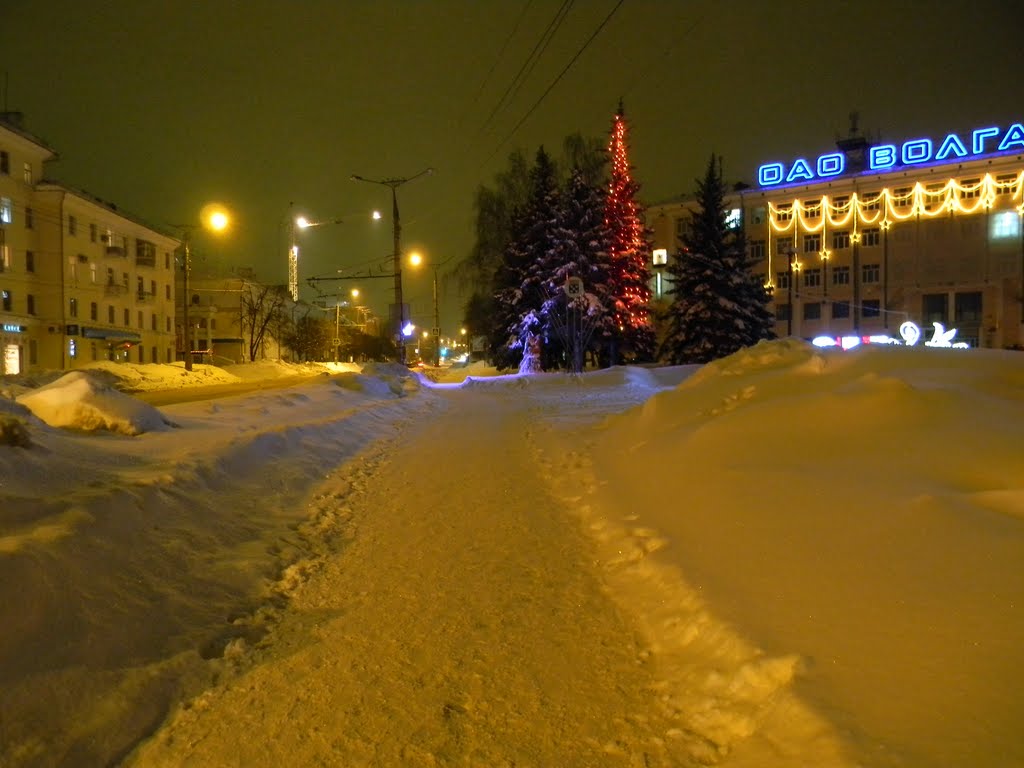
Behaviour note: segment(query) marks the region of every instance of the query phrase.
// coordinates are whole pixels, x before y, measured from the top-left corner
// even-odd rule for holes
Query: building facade
[[[60,184],[42,181],[44,163],[56,155],[46,144],[24,131],[17,115],[0,115],[0,350],[3,375],[49,369],[73,369],[101,359],[141,363],[165,363],[175,360],[175,311],[174,254],[179,241],[117,210],[116,206]]]
[[[809,160],[767,164],[758,170],[758,187],[737,189],[728,199],[729,221],[744,229],[751,254],[772,294],[777,334],[803,338],[890,335],[896,338],[903,322],[911,321],[929,335],[941,325],[944,330],[956,329],[955,340],[975,347],[1024,348],[1024,127],[1014,123],[1008,128],[983,128],[962,136],[950,133],[940,140],[918,139],[897,144],[873,144],[856,135],[839,141],[837,151]],[[648,222],[654,233],[655,294],[669,299],[665,262],[678,256],[679,238],[686,230],[694,202],[681,201],[648,208]]]

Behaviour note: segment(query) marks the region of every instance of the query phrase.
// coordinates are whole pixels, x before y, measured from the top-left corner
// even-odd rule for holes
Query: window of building
[[[115,281],[114,272],[113,268],[107,267],[107,277],[106,286],[115,286]]]
[[[0,223],[7,224],[11,224],[13,221],[13,207],[11,199],[6,197],[0,197]]]
[[[742,213],[740,208],[734,208],[729,211],[726,216],[725,223],[727,229],[734,230],[739,229],[742,224]]]
[[[210,329],[215,331],[216,327],[216,318],[211,318],[210,321]]]
[[[23,179],[26,184],[33,184],[33,172],[31,163],[25,162],[23,166]]]
[[[863,203],[863,209],[866,211],[875,211],[880,210],[881,206],[882,196],[880,192],[871,192],[863,194],[862,199]]]
[[[1020,215],[1014,211],[1003,211],[994,214],[991,218],[990,238],[994,240],[998,239],[1015,238],[1019,237],[1021,229]]]
[[[813,233],[811,234],[805,234],[803,240],[803,253],[819,253],[822,249],[822,238],[821,233]]]
[[[112,325],[115,323],[115,307],[112,305],[108,305],[108,323]]]
[[[979,322],[982,318],[982,292],[966,292],[955,294],[954,305],[954,323],[962,323]]]
[[[789,273],[787,270],[782,272],[778,272],[776,276],[776,285],[778,289],[784,290],[788,289],[790,284]]]
[[[98,302],[90,302],[90,319],[94,321],[98,321]]]
[[[902,208],[912,207],[913,203],[913,189],[910,187],[901,187],[893,190],[892,195],[894,206]]]
[[[77,233],[77,220],[75,216],[69,214],[68,219],[68,234],[74,237]]]
[[[96,223],[90,223],[90,241],[96,243],[98,238],[98,229]]]
[[[207,322],[206,318],[200,318],[198,322],[198,326],[202,329],[206,329],[207,327]]]
[[[864,229],[862,233],[861,244],[862,246],[869,247],[878,246],[880,243],[880,230],[877,228]]]
[[[71,337],[68,341],[68,352],[69,358],[73,359],[77,357],[77,340]]]
[[[142,345],[138,345],[138,360],[139,364],[145,364],[145,349]]]
[[[171,287],[169,283],[165,285],[165,298],[168,300],[172,299],[171,298]]]
[[[6,245],[4,235],[4,230],[0,228],[0,272],[10,271],[11,265],[10,248]]]
[[[880,264],[864,264],[862,267],[862,283],[876,283],[880,281]]]
[[[938,322],[944,324],[948,323],[948,295],[944,293],[940,294],[924,294],[922,297],[922,319],[925,324],[930,324],[934,322]]]
[[[817,320],[821,318],[821,304],[818,302],[809,302],[803,304],[803,320]]]
[[[862,309],[862,315],[864,319],[880,317],[881,312],[880,309],[880,300],[867,300],[863,302]]]
[[[805,200],[801,202],[805,218],[812,219],[819,218],[821,214],[821,205],[820,200]]]
[[[137,314],[138,322],[138,329],[145,329],[144,316],[144,312],[140,310]]]
[[[978,177],[960,182],[963,189],[958,190],[960,199],[971,199],[980,197],[981,193],[981,181]]]
[[[752,240],[750,243],[750,251],[751,259],[760,261],[766,258],[767,253],[765,240]]]
[[[151,353],[150,358],[152,363],[154,364],[158,362],[158,353],[157,349],[154,345],[151,349]]]
[[[92,284],[96,284],[98,279],[98,265],[94,262],[90,262],[90,281]]]
[[[754,207],[752,214],[752,224],[759,225],[765,223],[766,217],[766,210],[764,206]]]
[[[837,266],[832,269],[832,281],[833,285],[848,285],[850,282],[850,267],[846,266]]]
[[[170,254],[166,252],[165,253],[165,269],[170,269]]]
[[[1003,195],[1010,194],[1013,190],[1017,177],[1015,174],[1002,174],[995,177],[995,195]]]
[[[130,311],[128,308],[124,308],[123,313],[123,325],[126,327],[130,327]]]
[[[34,251],[27,250],[25,255],[26,261],[26,272],[33,273],[35,272],[35,266]]]
[[[792,205],[787,206],[781,206],[776,209],[776,221],[783,222],[790,221],[793,214]]]
[[[129,274],[125,271],[122,275],[122,285],[126,293],[129,287]]]
[[[78,318],[78,302],[77,298],[69,298],[69,317],[74,318]]]
[[[837,230],[832,233],[832,249],[842,249],[849,248],[850,244],[850,234],[848,230]]]
[[[32,207],[26,207],[24,212],[25,228],[28,229],[34,229],[34,213]]]
[[[9,175],[10,160],[9,153],[5,151],[0,150],[0,174],[5,175]]]
[[[171,330],[171,319],[172,318],[169,317],[165,318],[165,331],[170,332]]]
[[[0,292],[0,300],[2,300],[2,310],[10,312],[12,309],[12,305],[13,301],[11,292],[5,289]]]
[[[151,331],[158,331],[158,322],[156,312],[151,315]]]
[[[776,304],[775,309],[775,319],[778,321],[788,321],[790,316],[790,306],[787,302],[782,304]]]
[[[850,305],[846,302],[832,302],[832,308],[831,315],[833,319],[842,319],[850,317]]]
[[[137,276],[137,293],[140,298],[144,296],[145,292],[145,279],[141,276]]]
[[[689,230],[689,221],[685,218],[680,218],[675,220],[675,229],[676,237],[680,239],[686,236]]]
[[[821,287],[821,269],[808,269],[803,271],[804,283],[805,287]]]

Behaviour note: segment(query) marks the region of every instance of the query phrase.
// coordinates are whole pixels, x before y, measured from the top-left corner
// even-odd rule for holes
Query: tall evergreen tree
[[[593,340],[606,341],[614,329],[613,312],[614,302],[609,283],[611,271],[610,254],[610,235],[604,221],[604,195],[602,189],[587,182],[587,169],[577,167],[573,171],[563,196],[555,233],[555,246],[534,268],[545,298],[540,312],[543,345],[542,358],[545,368],[564,367],[574,372],[582,371],[586,351]]]
[[[769,297],[762,281],[752,268],[754,264],[747,252],[745,237],[741,226],[730,226],[725,201],[726,191],[721,172],[720,160],[712,153],[704,179],[697,181],[697,210],[692,214],[690,232],[682,238],[682,247],[667,268],[674,282],[668,293],[672,298],[668,311],[668,330],[660,352],[662,358],[673,364],[702,363],[728,355],[740,349],[774,337],[774,318],[768,309]]]
[[[644,224],[642,208],[635,197],[641,186],[632,178],[628,155],[628,125],[625,119],[622,101],[613,120],[608,150],[611,161],[611,177],[605,203],[605,222],[611,237],[610,259],[612,266],[611,284],[615,300],[614,314],[617,331],[613,337],[610,358],[610,363],[647,361],[653,358],[655,339],[650,308],[650,271],[647,260],[650,249],[650,235]]]
[[[498,368],[516,367],[522,356],[525,344],[531,336],[541,333],[539,313],[543,300],[539,277],[533,265],[545,259],[555,245],[556,226],[559,215],[559,194],[555,164],[541,146],[530,174],[530,192],[525,209],[516,217],[512,239],[504,250],[502,262],[495,273],[495,313],[490,342],[492,357]]]

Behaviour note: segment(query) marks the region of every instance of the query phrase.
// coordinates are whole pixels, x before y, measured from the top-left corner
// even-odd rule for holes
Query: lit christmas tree
[[[621,100],[614,118],[608,150],[611,158],[611,178],[605,204],[605,223],[611,235],[610,259],[611,263],[611,285],[615,300],[614,313],[615,334],[610,352],[610,363],[648,361],[653,359],[655,340],[650,308],[650,272],[646,258],[650,250],[649,235],[643,223],[643,210],[635,198],[640,186],[632,179],[628,156],[628,129]]]

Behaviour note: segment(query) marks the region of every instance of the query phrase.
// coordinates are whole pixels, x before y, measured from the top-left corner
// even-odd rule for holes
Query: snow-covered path
[[[680,764],[682,757],[657,704],[658,686],[644,661],[643,644],[603,590],[590,545],[570,510],[538,480],[535,448],[520,409],[531,408],[537,421],[545,417],[535,400],[466,390],[439,394],[443,407],[357,466],[351,467],[322,489],[321,522],[306,531],[307,537],[335,534],[333,551],[295,566],[284,580],[291,604],[270,641],[239,661],[238,674],[184,708],[130,763],[141,766],[226,765],[511,765],[564,766]]]

